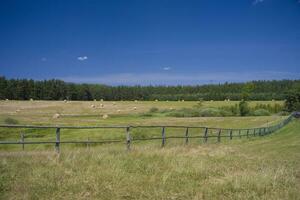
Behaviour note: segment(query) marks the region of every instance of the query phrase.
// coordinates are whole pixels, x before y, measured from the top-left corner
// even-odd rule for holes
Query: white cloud
[[[260,3],[264,2],[264,0],[254,0],[252,4],[255,5],[259,4]]]
[[[163,67],[163,70],[167,71],[171,70],[171,67]]]
[[[275,71],[266,71],[250,72],[244,71],[246,72],[221,72],[217,73],[209,72],[203,72],[184,74],[180,73],[176,74],[172,73],[132,73],[110,74],[99,76],[95,76],[87,77],[77,76],[61,77],[59,78],[68,82],[83,83],[98,83],[112,85],[189,85],[202,84],[213,83],[236,82],[242,82],[254,80],[270,80],[293,79],[300,79],[300,73],[285,72]]]
[[[87,59],[89,58],[86,56],[80,56],[76,58],[80,61],[88,60]]]

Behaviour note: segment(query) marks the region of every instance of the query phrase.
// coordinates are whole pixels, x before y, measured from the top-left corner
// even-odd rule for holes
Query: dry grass
[[[1,172],[1,193],[3,199],[299,199],[300,149],[300,137],[295,130],[300,128],[300,121],[294,121],[281,131],[270,136],[249,140],[237,140],[229,143],[202,145],[176,146],[170,145],[165,148],[159,148],[154,143],[138,144],[129,152],[125,151],[125,145],[107,145],[95,147],[88,150],[84,148],[69,149],[65,148],[59,156],[52,151],[6,152],[0,154],[1,160],[0,166]]]

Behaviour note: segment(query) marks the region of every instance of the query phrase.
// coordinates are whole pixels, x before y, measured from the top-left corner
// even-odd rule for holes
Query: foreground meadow
[[[164,148],[160,148],[154,143],[135,144],[131,152],[125,151],[124,145],[106,145],[94,147],[89,149],[83,148],[70,149],[65,147],[59,156],[53,150],[16,152],[2,151],[0,155],[0,193],[2,199],[299,199],[300,175],[300,136],[298,131],[300,127],[299,120],[294,120],[280,131],[268,136],[258,138],[235,140],[227,143],[200,145],[168,145]]]
[[[161,141],[153,141],[133,142],[131,151],[126,151],[124,130],[62,130],[61,134],[62,140],[67,140],[120,138],[124,139],[124,143],[97,145],[62,145],[60,154],[55,153],[53,145],[26,145],[25,151],[21,151],[20,145],[0,146],[0,199],[299,199],[300,177],[300,137],[299,133],[300,125],[298,118],[294,120],[285,127],[271,135],[260,137],[255,137],[230,140],[222,139],[221,144],[211,139],[208,144],[203,144],[202,140],[195,138],[186,146],[183,139],[168,139],[165,148],[160,147]],[[157,115],[149,117],[139,114],[147,111],[154,106],[160,109],[165,109],[171,105],[175,108],[193,106],[196,102],[107,102],[104,108],[92,108],[92,104],[100,104],[100,102],[70,102],[32,101],[34,102],[11,101],[0,103],[0,120],[3,124],[7,117],[17,120],[19,124],[54,125],[58,124],[63,125],[150,125],[201,125],[213,127],[236,128],[244,128],[259,127],[277,123],[286,117],[277,115],[256,117],[201,117],[179,118]],[[14,129],[0,128],[0,140],[19,140],[20,132],[25,132],[27,140],[51,141],[55,139],[54,130]],[[135,136],[157,136],[161,135],[161,129],[155,130],[136,130],[131,133]],[[183,134],[184,130],[172,130],[167,130],[167,134]],[[233,102],[204,102],[210,106]],[[62,114],[60,118],[52,118],[58,111]],[[202,134],[202,130],[195,129],[193,134]],[[130,109],[122,114],[115,109],[120,110]],[[109,114],[108,119],[103,119],[102,114]]]

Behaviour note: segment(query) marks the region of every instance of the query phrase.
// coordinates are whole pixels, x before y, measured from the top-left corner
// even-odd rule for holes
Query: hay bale
[[[158,99],[155,99],[155,102],[158,102]]]
[[[101,99],[99,100],[102,102],[105,100]]]
[[[30,98],[30,101],[33,101],[33,98]]]
[[[102,117],[103,119],[107,119],[108,117],[107,113],[106,115],[105,113]]]
[[[53,115],[53,119],[57,119],[60,118],[60,114],[57,113]]]
[[[94,99],[94,101],[97,101],[97,99]]]
[[[118,113],[122,112],[120,111],[122,110],[117,110]]]
[[[92,103],[91,108],[95,108],[95,105],[93,104]]]
[[[138,100],[134,100],[134,102],[138,102]]]
[[[102,104],[100,104],[100,108],[103,108],[105,106]]]
[[[133,107],[133,110],[137,110],[137,107]]]
[[[64,103],[67,103],[67,101],[68,100],[64,99]]]
[[[182,100],[183,103],[185,100]]]
[[[5,99],[5,101],[9,101],[9,99]]]
[[[169,102],[167,99],[166,102]]]

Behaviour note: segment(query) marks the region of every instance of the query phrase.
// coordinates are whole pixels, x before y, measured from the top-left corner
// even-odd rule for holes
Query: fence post
[[[247,134],[247,138],[249,138],[249,129],[247,129],[246,136]]]
[[[263,129],[259,128],[259,136],[263,135],[262,134],[262,131],[261,130]]]
[[[263,131],[263,135],[266,135],[266,128],[264,128]]]
[[[205,128],[204,135],[204,143],[206,143],[208,139],[208,128]]]
[[[219,129],[218,134],[218,142],[221,142],[221,129]]]
[[[185,134],[185,144],[188,144],[189,140],[189,129],[187,126]]]
[[[130,126],[126,127],[126,142],[127,150],[130,150],[131,141],[130,132],[130,127],[128,127]]]
[[[166,138],[165,133],[165,127],[162,127],[162,147],[164,147],[166,142],[166,139],[165,136]]]
[[[90,149],[89,142],[89,136],[87,139],[87,144],[86,142],[87,146],[88,151]]]
[[[230,131],[230,140],[232,140],[232,128]]]
[[[60,153],[60,128],[57,128],[56,131],[56,139],[55,148],[57,153]]]
[[[25,145],[24,142],[24,133],[22,131],[20,136],[21,138],[22,148],[23,152],[25,147],[23,146]]]

